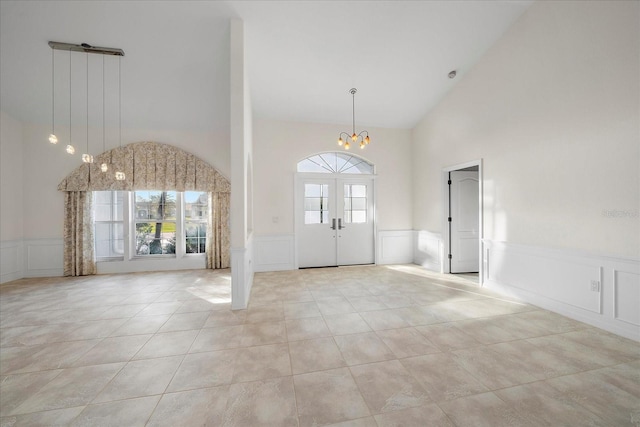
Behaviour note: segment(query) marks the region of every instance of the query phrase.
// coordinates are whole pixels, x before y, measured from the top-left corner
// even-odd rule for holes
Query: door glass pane
[[[360,184],[344,184],[344,211],[343,216],[345,223],[367,223],[367,186]]]
[[[329,193],[328,184],[315,184],[305,183],[305,194],[304,207],[305,213],[304,218],[305,224],[323,224],[328,222],[329,197]]]
[[[366,223],[366,210],[354,210],[353,212],[352,210],[352,215],[351,222],[354,223]]]

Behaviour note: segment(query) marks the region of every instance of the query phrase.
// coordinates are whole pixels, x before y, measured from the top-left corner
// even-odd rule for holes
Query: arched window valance
[[[217,193],[230,193],[230,182],[214,168],[206,162],[190,153],[170,145],[153,142],[137,142],[113,149],[96,156],[93,164],[83,163],[71,172],[58,186],[59,191],[94,191],[117,190],[127,191],[142,190],[202,191]],[[122,181],[116,181],[114,174],[116,170],[125,172],[126,179]],[[105,173],[100,171],[100,165],[105,162],[109,165],[109,171]]]

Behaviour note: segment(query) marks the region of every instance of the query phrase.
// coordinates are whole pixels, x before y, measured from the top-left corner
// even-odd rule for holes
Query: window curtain
[[[76,250],[69,248],[70,256],[75,252],[85,252],[85,246],[90,246],[93,253],[93,234],[90,216],[92,212],[91,191],[121,190],[125,191],[148,190],[171,191],[205,191],[209,193],[209,211],[207,229],[207,249],[206,262],[207,268],[228,268],[230,263],[230,233],[229,228],[230,184],[228,180],[209,164],[190,153],[170,145],[151,142],[138,142],[109,150],[95,157],[95,162],[90,164],[82,164],[69,174],[58,186],[58,190],[68,193],[86,193],[82,203],[84,215],[89,215],[88,223],[81,225],[88,233],[83,234],[86,238]],[[67,198],[65,202],[65,212],[75,212],[74,217],[80,216],[78,202],[72,202]],[[122,181],[115,181],[114,176],[115,169],[125,172],[126,179]],[[103,162],[110,165],[108,173],[101,173],[100,166]],[[71,239],[67,245],[67,222],[65,218],[65,247],[75,244]],[[81,274],[95,274],[95,263],[93,260],[93,269]],[[65,275],[67,270],[67,249],[65,249]],[[70,266],[76,264],[69,261]]]
[[[65,196],[64,235],[64,276],[79,276],[96,274],[96,267],[94,251],[94,242],[92,216],[93,210],[92,193],[87,191],[66,191]]]
[[[226,192],[209,192],[207,231],[206,266],[211,269],[229,268],[230,263],[230,257],[229,250],[230,246],[229,225],[230,194]]]

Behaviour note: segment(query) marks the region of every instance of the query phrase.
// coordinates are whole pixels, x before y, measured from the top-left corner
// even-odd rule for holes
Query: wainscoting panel
[[[53,238],[51,239],[28,239],[24,241],[25,253],[25,273],[24,277],[38,277],[63,276],[63,239]]]
[[[522,248],[515,249],[512,245],[494,244],[489,249],[490,254],[492,278],[498,282],[524,290],[542,295],[553,300],[575,306],[579,308],[597,313],[601,313],[601,294],[600,289],[591,291],[591,281],[601,282],[600,265],[576,261],[570,257],[559,257]]]
[[[422,266],[430,270],[438,272],[442,271],[443,244],[441,234],[423,230],[414,230],[414,263]]]
[[[291,270],[295,268],[295,240],[294,235],[266,235],[262,236],[255,236],[253,242],[254,246],[255,270],[257,272],[277,271],[286,270]]]
[[[485,271],[484,286],[506,295],[514,296],[522,300],[629,338],[640,341],[640,260],[591,255],[578,251],[553,249],[484,240],[485,254]]]
[[[623,271],[613,270],[613,291],[614,295],[613,302],[614,306],[613,311],[615,319],[624,322],[640,327],[640,274],[629,271]]]
[[[377,252],[376,263],[380,265],[385,264],[402,264],[413,263],[413,241],[414,239],[412,230],[399,230],[395,231],[378,231],[377,236]]]
[[[0,283],[3,283],[19,279],[24,277],[24,271],[23,262],[24,256],[23,254],[24,248],[22,240],[14,240],[12,241],[4,241],[0,242]]]

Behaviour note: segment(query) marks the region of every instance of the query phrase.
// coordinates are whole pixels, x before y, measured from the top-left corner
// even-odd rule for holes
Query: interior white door
[[[375,262],[374,241],[374,218],[373,179],[369,178],[303,178],[298,180],[298,205],[296,209],[298,228],[298,264],[300,268],[364,264],[370,264]]]
[[[450,262],[450,273],[456,273],[479,272],[479,180],[477,171],[451,171],[450,176]]]

